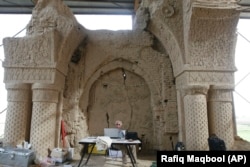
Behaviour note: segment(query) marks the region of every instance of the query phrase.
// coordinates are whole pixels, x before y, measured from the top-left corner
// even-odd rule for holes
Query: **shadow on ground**
[[[122,160],[121,158],[114,158],[102,155],[100,155],[92,154],[87,164],[88,165],[84,164],[86,162],[87,156],[85,157],[84,158],[81,164],[81,167],[123,167]],[[156,161],[156,154],[152,155],[146,154],[140,155],[142,154],[138,154],[136,167],[150,167],[152,164],[152,162]],[[74,167],[78,167],[79,163],[79,159],[77,159],[70,163],[71,166]],[[132,167],[132,164],[129,160],[128,163],[127,162],[126,167]]]

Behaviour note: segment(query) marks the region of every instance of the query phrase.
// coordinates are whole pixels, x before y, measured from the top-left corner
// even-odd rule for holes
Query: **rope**
[[[64,148],[66,146],[65,135],[66,137],[66,132],[64,122],[65,121],[61,120],[61,134],[63,145]]]
[[[25,27],[22,29],[14,35],[13,34],[12,38],[17,36],[18,35],[27,28]],[[0,46],[1,47],[4,45],[2,44]]]
[[[0,112],[0,114],[4,113],[7,109],[6,107],[4,110]]]

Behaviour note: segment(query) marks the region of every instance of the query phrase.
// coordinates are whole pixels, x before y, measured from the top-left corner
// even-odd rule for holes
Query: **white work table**
[[[142,143],[138,140],[134,140],[118,139],[112,139],[112,143],[110,144],[119,145],[124,145],[124,146],[127,150],[129,157],[133,166],[134,167],[136,163],[136,161],[130,147],[132,145],[138,145]],[[96,143],[96,138],[98,137],[87,137],[85,138],[80,140],[79,143],[80,144],[81,144],[85,147],[82,149],[81,158],[81,159],[79,163],[78,167],[80,167],[81,164],[85,154],[88,152],[88,148],[89,144],[92,144],[92,147],[87,159],[85,163],[85,165],[87,164],[90,157],[92,153],[94,147]]]

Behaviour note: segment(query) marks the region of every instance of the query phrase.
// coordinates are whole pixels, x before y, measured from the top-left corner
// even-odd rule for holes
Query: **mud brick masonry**
[[[137,131],[143,143],[143,151],[149,152],[155,150],[172,150],[171,142],[175,143],[179,141],[183,142],[187,150],[208,150],[207,138],[214,133],[224,140],[229,150],[234,144],[235,126],[232,91],[234,90],[234,74],[236,70],[234,57],[236,40],[236,28],[239,18],[240,11],[236,0],[142,0],[133,19],[133,29],[116,31],[102,30],[90,31],[79,24],[70,9],[60,0],[39,0],[33,10],[31,19],[27,26],[27,33],[25,37],[19,38],[5,38],[3,42],[5,55],[3,66],[5,70],[4,79],[8,93],[8,103],[4,143],[17,143],[21,140],[28,140],[40,156],[47,156],[47,148],[61,147],[60,126],[61,120],[65,121],[68,145],[75,148],[77,154],[81,148],[77,141],[89,135],[102,135],[104,127],[114,127],[115,120],[119,119],[124,122],[124,128],[130,131]]]

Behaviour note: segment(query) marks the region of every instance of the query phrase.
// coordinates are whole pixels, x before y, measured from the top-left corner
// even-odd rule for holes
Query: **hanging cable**
[[[4,113],[7,109],[6,107],[5,109],[0,112],[0,114]]]
[[[235,87],[236,87],[250,75],[250,72],[246,74],[240,81],[236,83]],[[250,103],[250,101],[242,95],[236,91],[235,90],[233,91],[237,94],[244,100],[248,103]],[[238,34],[244,39],[248,42],[250,43],[250,40],[243,35],[239,32],[237,30],[237,34]]]
[[[14,35],[13,34],[12,38],[17,36],[18,35],[27,28],[25,27],[22,29]],[[4,45],[2,44],[0,46],[1,47]]]
[[[33,9],[33,7],[30,7],[24,6],[15,2],[12,2],[8,0],[2,0],[5,2],[10,4],[19,6],[20,7],[31,9]],[[24,28],[16,34],[13,36],[11,37],[14,37],[21,33],[25,28],[26,30],[26,27]],[[35,4],[34,1],[35,0],[29,0],[34,4]],[[0,47],[4,46],[2,45],[4,44],[0,44]]]
[[[238,34],[248,42],[250,43],[250,40],[248,39],[243,35],[237,31],[237,35]]]
[[[246,98],[236,91],[235,90],[233,91],[237,94],[248,103],[250,103],[249,99],[248,101],[247,99],[248,98]]]
[[[18,35],[27,28],[26,27],[26,26],[17,33],[13,36],[11,37],[16,37]]]
[[[238,81],[236,85],[235,83],[235,87],[241,83],[242,81],[246,79],[249,74],[250,76],[250,72],[242,78],[239,82]]]

